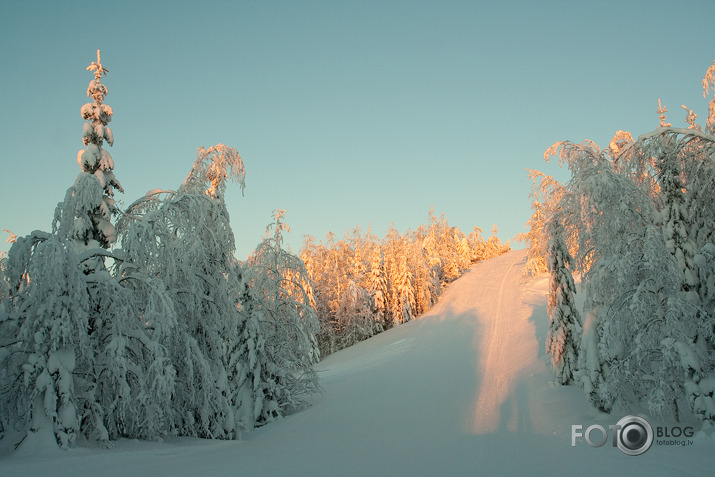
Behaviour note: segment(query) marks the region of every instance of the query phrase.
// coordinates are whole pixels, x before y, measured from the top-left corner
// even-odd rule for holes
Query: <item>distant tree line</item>
[[[491,236],[484,241],[477,226],[468,236],[456,227],[451,227],[443,215],[438,218],[431,209],[428,224],[402,235],[392,226],[382,240],[370,232],[363,234],[358,227],[345,234],[343,239],[337,240],[334,234],[328,234],[323,242],[318,243],[313,237],[308,237],[300,253],[313,284],[312,299],[320,326],[318,341],[322,357],[402,323],[407,322],[430,310],[446,286],[458,277],[473,264],[506,252],[511,248],[497,237],[495,226]]]

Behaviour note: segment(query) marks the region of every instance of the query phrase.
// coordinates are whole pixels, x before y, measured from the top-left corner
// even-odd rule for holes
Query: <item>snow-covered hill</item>
[[[603,447],[590,447],[581,437],[571,446],[571,426],[599,424],[606,429],[626,414],[603,415],[589,407],[581,389],[555,386],[544,348],[548,319],[545,307],[546,279],[523,278],[524,251],[514,251],[473,267],[447,290],[436,307],[427,315],[330,356],[318,365],[324,393],[315,398],[314,406],[230,442],[189,439],[168,439],[164,442],[120,441],[114,449],[78,448],[63,452],[34,441],[16,453],[0,459],[0,475],[113,476],[131,475],[162,476],[190,475],[213,476],[330,476],[371,475],[375,476],[528,475],[600,475],[607,473],[659,476],[711,475],[715,442],[707,437],[693,436],[691,446],[654,445],[647,453],[634,457],[623,454],[608,441]],[[650,419],[653,426],[674,425]]]

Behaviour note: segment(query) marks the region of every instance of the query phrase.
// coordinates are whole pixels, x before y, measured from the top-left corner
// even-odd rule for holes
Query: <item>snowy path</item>
[[[66,452],[20,453],[0,459],[0,475],[186,476],[272,476],[370,476],[577,475],[600,475],[604,473],[635,473],[639,475],[710,475],[715,442],[704,438],[691,447],[656,446],[640,457],[630,457],[611,447],[592,448],[582,441],[571,448],[571,425],[613,424],[624,415],[603,416],[589,407],[581,390],[571,387],[555,387],[543,346],[548,322],[545,307],[546,279],[526,280],[520,275],[526,252],[516,251],[477,265],[448,288],[435,308],[423,317],[328,357],[318,367],[325,392],[317,397],[312,407],[244,436],[241,441],[219,442],[175,438],[164,443],[121,441],[113,451],[81,448]]]
[[[502,409],[508,398],[514,394],[512,390],[518,381],[519,374],[527,364],[536,361],[538,345],[535,335],[528,327],[522,326],[523,316],[519,289],[510,285],[521,276],[520,254],[513,254],[515,258],[504,261],[504,271],[501,280],[491,282],[498,282],[497,290],[493,290],[488,279],[480,269],[473,270],[474,278],[463,285],[471,285],[471,281],[487,284],[473,305],[479,324],[483,326],[485,331],[476,337],[476,350],[481,354],[477,373],[482,377],[474,410],[472,431],[479,434],[495,432],[499,427],[514,430],[523,426],[529,427],[528,410],[523,407],[524,402],[509,404],[508,408]]]

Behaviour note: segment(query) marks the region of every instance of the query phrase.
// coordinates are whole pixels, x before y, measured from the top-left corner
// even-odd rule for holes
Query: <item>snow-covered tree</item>
[[[86,69],[93,72],[95,78],[90,83],[86,94],[94,100],[81,108],[82,117],[85,121],[82,139],[87,148],[79,152],[78,161],[81,171],[74,184],[67,192],[64,201],[57,206],[53,229],[62,240],[69,240],[80,253],[79,258],[86,277],[90,311],[87,330],[95,356],[91,366],[85,369],[83,392],[86,396],[83,430],[88,437],[102,440],[118,438],[122,436],[156,438],[165,434],[165,402],[173,393],[173,371],[161,343],[169,334],[174,322],[163,286],[153,278],[145,277],[142,285],[131,284],[125,277],[116,275],[105,268],[104,256],[113,258],[113,267],[120,267],[123,258],[113,253],[100,251],[116,241],[116,231],[110,217],[118,212],[113,198],[114,190],[123,191],[113,172],[114,164],[112,157],[103,147],[104,141],[111,146],[114,142],[112,130],[108,126],[114,112],[103,100],[109,90],[100,80],[109,71],[102,65],[99,49],[96,60]]]
[[[532,204],[533,212],[526,224],[529,232],[518,235],[517,240],[526,242],[527,250],[527,260],[525,266],[525,271],[532,276],[537,276],[548,271],[546,257],[546,251],[542,246],[543,241],[541,237],[544,233],[544,229],[545,225],[543,208],[538,199],[533,199]]]
[[[153,299],[145,307],[137,296],[122,286],[107,273],[85,274],[73,242],[37,231],[16,241],[9,255],[9,280],[11,284],[12,300],[8,300],[5,317],[0,324],[3,370],[0,374],[0,414],[2,420],[19,433],[53,430],[60,446],[71,446],[80,433],[91,439],[104,440],[121,436],[157,438],[164,434],[165,402],[170,399],[173,389],[173,370],[167,363],[163,349],[157,342],[163,332],[154,321],[157,310]],[[152,299],[162,295],[149,291],[148,296]]]
[[[648,160],[652,168],[654,180],[657,186],[655,200],[658,210],[657,223],[660,227],[667,251],[676,267],[674,273],[680,290],[675,299],[685,300],[687,313],[679,312],[681,318],[676,324],[683,335],[674,341],[674,354],[679,358],[686,376],[684,384],[689,402],[694,412],[707,419],[715,418],[712,410],[715,406],[711,381],[715,365],[707,356],[715,351],[715,312],[708,284],[712,282],[710,256],[707,251],[713,247],[715,215],[710,205],[715,197],[712,185],[715,178],[715,138],[698,130],[691,122],[687,129],[663,128],[640,137],[634,148],[634,157],[643,161]]]
[[[549,298],[547,308],[550,318],[550,324],[546,342],[546,352],[551,354],[551,361],[557,380],[560,384],[572,384],[577,364],[582,330],[582,324],[580,316],[575,304],[575,285],[569,267],[572,260],[563,237],[561,221],[555,216],[549,223],[551,239],[549,243],[548,268],[550,273]]]
[[[283,232],[290,230],[284,221],[284,210],[276,210],[273,223],[268,226],[266,236],[248,260],[250,283],[255,303],[262,317],[261,325],[264,331],[265,349],[272,366],[268,369],[272,385],[271,394],[264,402],[264,410],[260,413],[264,422],[302,406],[307,402],[307,397],[318,389],[317,376],[312,366],[319,360],[319,350],[316,336],[319,330],[318,321],[305,289],[312,284],[302,260],[283,248]]]
[[[386,270],[389,287],[389,298],[390,312],[393,322],[393,326],[411,320],[414,301],[414,297],[412,289],[412,275],[407,265],[406,251],[406,238],[391,226],[385,239],[385,252]]]
[[[437,269],[431,267],[423,246],[425,240],[422,235],[424,231],[422,227],[415,232],[415,235],[409,239],[407,256],[408,262],[408,268],[412,271],[414,295],[415,299],[415,308],[414,312],[415,316],[421,315],[431,309],[439,295],[440,286]]]
[[[388,314],[388,286],[384,268],[384,260],[382,251],[379,246],[373,246],[370,256],[370,270],[368,278],[368,290],[372,297],[372,303],[374,318],[377,324],[376,327],[380,330],[391,326],[391,321]]]
[[[239,306],[240,320],[236,339],[231,341],[228,348],[228,377],[234,391],[233,401],[236,414],[236,421],[241,429],[249,430],[272,421],[282,413],[279,400],[281,396],[280,383],[276,377],[281,373],[267,351],[265,327],[266,317],[260,303],[254,295],[254,288],[251,284],[251,273],[242,263],[240,273]]]
[[[362,236],[359,227],[355,227],[350,233],[345,236],[346,253],[348,262],[348,276],[356,285],[361,286],[364,284],[366,272],[368,268],[365,252],[366,247],[364,243],[365,241]]]
[[[78,175],[73,186],[69,188],[63,202],[59,204],[55,213],[55,227],[60,235],[72,240],[79,251],[98,247],[107,248],[115,239],[115,231],[110,218],[117,211],[113,197],[115,189],[124,192],[113,172],[114,162],[109,152],[103,149],[104,142],[112,146],[114,142],[113,132],[108,126],[113,114],[112,108],[103,102],[108,90],[100,79],[109,72],[101,63],[100,52],[97,49],[97,61],[90,64],[86,69],[94,72],[94,78],[89,84],[86,95],[94,100],[81,107],[81,117],[87,121],[84,125],[82,140],[87,147],[79,151],[77,160],[82,172]]]
[[[53,234],[37,231],[18,239],[11,249],[8,258],[9,297],[0,326],[0,359],[3,363],[0,379],[0,419],[19,433],[53,431],[61,447],[71,446],[79,433],[91,439],[105,440],[122,436],[157,438],[164,434],[164,403],[170,399],[173,389],[173,376],[159,341],[166,335],[168,326],[156,322],[156,300],[161,298],[161,288],[144,289],[145,302],[105,266],[105,257],[112,257],[112,267],[122,262],[121,258],[107,249],[116,236],[110,217],[115,210],[112,195],[114,189],[121,189],[112,172],[112,159],[101,147],[104,141],[114,142],[108,125],[112,109],[102,103],[108,89],[99,80],[108,71],[100,64],[99,51],[97,61],[88,67],[96,74],[87,92],[95,101],[82,107],[82,116],[89,121],[84,128],[83,141],[88,147],[79,156],[81,173],[56,210]]]
[[[18,430],[38,430],[49,422],[61,448],[71,446],[79,433],[82,403],[75,394],[75,369],[85,369],[93,359],[87,334],[89,303],[87,288],[77,255],[70,243],[60,241],[57,237],[36,233],[19,238],[10,250],[9,281],[14,292],[13,299],[8,301],[8,313],[0,323],[1,365],[0,380],[0,418],[8,428]]]
[[[116,275],[93,281],[96,275],[88,275],[89,290],[99,299],[91,300],[90,337],[94,354],[93,366],[86,369],[86,374],[81,381],[86,399],[83,431],[88,438],[102,441],[113,440],[121,437],[132,438],[157,439],[172,433],[170,403],[175,392],[175,371],[167,346],[176,330],[176,318],[170,296],[159,279],[134,269],[130,276],[128,267],[119,280]]]
[[[357,285],[354,281],[350,280],[347,287],[342,294],[340,304],[336,314],[336,318],[339,328],[339,347],[344,348],[350,346],[373,336],[376,332],[376,323],[371,309],[370,296],[366,291]]]
[[[567,162],[573,178],[560,191],[559,207],[563,213],[553,215],[547,231],[577,238],[575,266],[584,272],[585,294],[584,312],[586,319],[578,364],[578,376],[574,376],[583,387],[593,404],[605,411],[609,411],[626,382],[616,383],[613,369],[623,369],[625,345],[623,338],[628,333],[619,334],[612,325],[616,322],[629,328],[634,323],[622,308],[612,306],[615,299],[633,291],[637,285],[634,267],[643,248],[643,239],[651,211],[648,197],[626,177],[616,173],[606,155],[593,143],[586,141],[581,144],[558,143],[547,153],[556,153],[561,161]],[[625,356],[640,356],[641,350]]]
[[[0,308],[3,301],[9,297],[9,285],[6,278],[7,274],[7,252],[2,252],[0,255]],[[16,235],[6,229],[2,229],[10,235],[6,240],[6,243],[14,243],[18,237]]]
[[[702,81],[703,89],[703,98],[707,98],[711,88],[715,93],[715,62],[708,68]],[[711,135],[715,135],[715,95],[710,101],[708,105],[708,116],[706,122],[706,132]]]
[[[6,299],[8,298],[9,294],[9,288],[6,279],[6,269],[7,257],[4,253],[0,258],[0,304]]]
[[[525,271],[533,276],[548,272],[547,262],[549,237],[547,233],[546,226],[549,219],[558,209],[558,202],[563,192],[561,184],[552,177],[535,170],[528,170],[528,176],[532,183],[532,188],[530,194],[532,201],[531,205],[533,212],[526,224],[528,231],[517,236],[517,240],[525,242],[528,251]]]
[[[471,254],[471,264],[477,263],[485,259],[483,255],[483,250],[484,240],[482,236],[482,229],[476,226],[474,226],[468,237],[468,241]]]
[[[467,236],[457,228],[455,228],[453,237],[454,238],[457,254],[457,260],[459,268],[463,271],[467,270],[472,265],[471,250]]]
[[[399,314],[397,319],[399,323],[405,323],[412,320],[416,317],[416,301],[414,291],[413,278],[413,274],[408,264],[407,255],[403,253],[397,262],[396,274],[394,280],[395,296],[399,305]]]
[[[485,258],[489,258],[498,256],[507,252],[511,249],[509,242],[503,243],[498,236],[498,227],[494,223],[490,237],[486,240],[485,245],[485,250],[484,254]]]
[[[338,266],[333,258],[334,250],[316,242],[315,237],[307,236],[300,254],[306,268],[306,272],[314,284],[312,295],[313,304],[319,324],[319,330],[316,338],[319,346],[320,356],[327,356],[338,349],[337,341],[338,331],[337,323],[334,316],[335,304],[337,300],[337,284],[338,274],[336,269]]]
[[[182,435],[217,438],[235,438],[240,431],[234,407],[234,397],[227,369],[230,359],[226,352],[238,335],[241,318],[238,313],[239,278],[235,272],[234,238],[223,196],[226,179],[234,179],[243,187],[245,174],[242,161],[235,149],[220,144],[209,149],[199,148],[193,168],[178,191],[152,191],[129,207],[124,220],[118,224],[124,260],[120,270],[121,276],[134,277],[140,284],[145,280],[137,274],[159,276],[173,307],[167,311],[177,325],[164,343],[175,370],[175,390],[169,406],[171,410],[169,426],[173,432]]]

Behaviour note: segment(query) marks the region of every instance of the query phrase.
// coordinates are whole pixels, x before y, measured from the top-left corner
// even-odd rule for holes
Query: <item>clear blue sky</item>
[[[526,168],[536,168],[565,179],[565,173],[542,159],[543,151],[555,141],[591,139],[604,146],[618,128],[639,135],[657,127],[657,98],[669,107],[672,124],[683,124],[685,103],[704,119],[708,108],[699,82],[715,57],[715,3],[711,1],[463,1],[63,1],[0,1],[0,161],[0,226],[23,236],[34,229],[49,230],[54,208],[79,171],[75,156],[81,145],[82,120],[79,114],[91,74],[85,70],[101,48],[113,118],[115,173],[125,189],[124,206],[153,188],[178,188],[193,163],[197,147],[224,143],[239,150],[248,174],[245,198],[235,186],[227,196],[239,258],[245,258],[260,240],[275,208],[287,209],[288,245],[297,252],[306,233],[321,239],[330,230],[339,236],[357,225],[383,236],[392,221],[401,232],[425,222],[431,205],[467,233],[477,224],[487,234],[496,223],[504,240],[522,231],[530,212]]]

